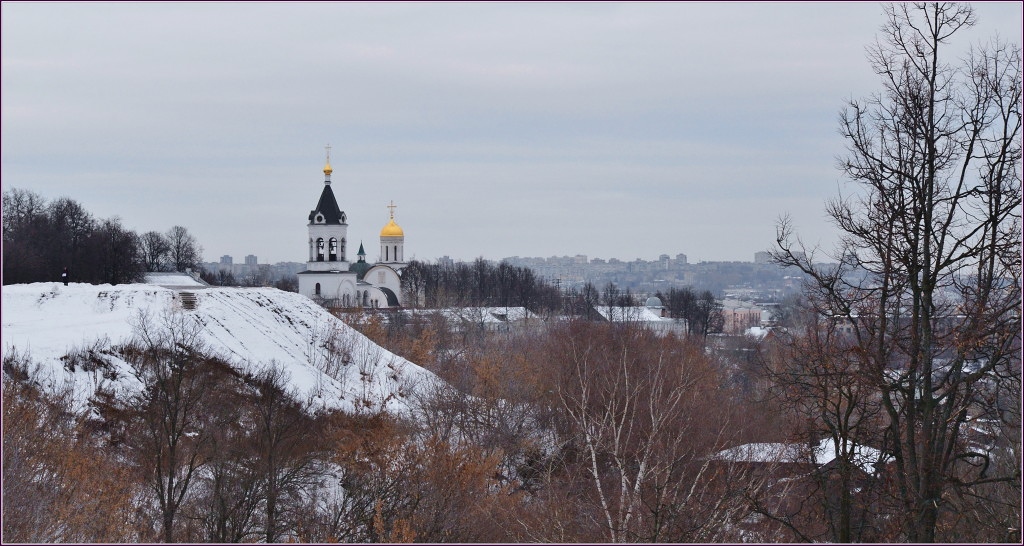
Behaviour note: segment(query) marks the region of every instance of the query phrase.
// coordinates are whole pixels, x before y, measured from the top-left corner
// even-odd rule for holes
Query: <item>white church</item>
[[[404,261],[404,232],[394,220],[394,203],[390,204],[390,219],[380,232],[380,255],[377,263],[372,265],[366,262],[364,249],[361,243],[354,263],[348,261],[347,216],[340,208],[331,186],[331,167],[329,153],[324,170],[324,186],[317,205],[308,215],[308,258],[306,270],[298,273],[299,293],[327,306],[338,307],[393,308],[402,306],[400,278],[402,269],[407,265]]]

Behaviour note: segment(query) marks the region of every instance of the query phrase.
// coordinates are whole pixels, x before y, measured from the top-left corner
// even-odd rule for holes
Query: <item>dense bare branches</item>
[[[565,363],[558,385],[568,442],[578,451],[607,541],[634,541],[723,540],[727,525],[740,508],[718,486],[710,455],[735,441],[738,429],[727,410],[709,416],[707,408],[727,406],[722,380],[714,365],[705,357],[699,345],[682,343],[672,338],[660,338],[641,328],[610,328],[605,325],[577,322],[555,337],[550,352]]]
[[[894,458],[896,494],[904,506],[903,538],[915,541],[935,541],[950,498],[961,488],[1002,480],[1020,481],[1009,474],[993,476],[978,466],[972,471],[965,461],[991,458],[992,452],[972,447],[966,433],[978,420],[1003,419],[1003,427],[1019,427],[1019,413],[994,412],[990,394],[1003,391],[1007,381],[1020,381],[1021,116],[1020,46],[997,42],[977,48],[961,65],[949,65],[945,51],[951,38],[974,21],[968,5],[931,3],[891,5],[881,39],[869,52],[869,60],[881,78],[883,91],[863,101],[852,101],[839,119],[850,150],[840,165],[857,187],[850,196],[831,202],[828,212],[843,233],[839,267],[826,272],[800,256],[789,223],[780,224],[778,261],[802,269],[813,278],[809,293],[822,318],[846,322],[862,363],[860,374],[874,385],[886,417],[886,448]]]
[[[407,301],[429,308],[471,306],[491,306],[524,307],[538,313],[559,308],[560,296],[557,289],[536,276],[531,269],[513,266],[505,262],[492,264],[481,257],[471,263],[432,264],[414,261],[403,271],[402,288]]]
[[[33,543],[56,542],[123,542],[145,540],[136,528],[132,501],[136,490],[130,470],[118,464],[113,452],[91,435],[83,415],[73,414],[70,393],[44,393],[31,384],[35,374],[23,376],[26,381],[4,380],[3,388],[3,541]],[[7,355],[4,368],[17,364],[18,355]]]

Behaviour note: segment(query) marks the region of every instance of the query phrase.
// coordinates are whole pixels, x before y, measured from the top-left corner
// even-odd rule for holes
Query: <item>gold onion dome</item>
[[[331,175],[333,171],[329,161],[325,164],[323,171],[325,175]]]
[[[380,235],[382,237],[392,237],[399,236],[404,237],[404,232],[400,226],[396,223],[392,217],[387,225],[381,230]]]

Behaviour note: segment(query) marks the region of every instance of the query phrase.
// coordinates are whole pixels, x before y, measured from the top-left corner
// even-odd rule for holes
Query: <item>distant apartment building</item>
[[[736,335],[741,334],[750,328],[761,326],[762,316],[762,312],[761,308],[751,302],[732,299],[727,299],[722,302],[723,333]]]
[[[257,266],[257,257],[254,255],[249,254],[245,258],[245,265],[250,266]]]
[[[220,265],[223,265],[230,266],[233,264],[233,260],[232,256],[228,255],[223,255],[220,259]]]

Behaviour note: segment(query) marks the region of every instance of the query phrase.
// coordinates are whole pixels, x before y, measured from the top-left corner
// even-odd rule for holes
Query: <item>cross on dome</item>
[[[330,151],[331,147],[329,143],[325,146],[326,154],[326,162],[325,166],[323,170],[324,174],[328,177],[330,176],[333,170],[330,164]]]
[[[390,209],[390,218],[388,224],[381,230],[380,237],[404,237],[404,232],[400,226],[394,221],[394,209],[398,207],[391,200],[390,204],[385,207]]]

